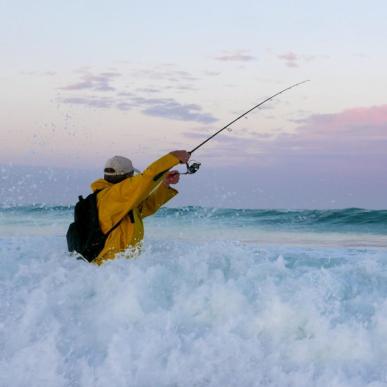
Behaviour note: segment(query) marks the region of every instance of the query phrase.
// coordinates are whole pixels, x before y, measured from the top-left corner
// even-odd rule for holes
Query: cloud
[[[183,104],[171,98],[147,98],[136,96],[130,93],[120,93],[116,96],[107,97],[89,96],[81,96],[60,98],[60,102],[73,105],[82,105],[91,108],[114,108],[123,111],[127,111],[134,108],[140,109],[145,115],[183,121],[190,121],[208,124],[218,121],[215,117],[208,113],[203,112],[201,106],[194,104]]]
[[[250,129],[229,133],[225,131],[211,141],[215,145],[211,150],[211,155],[219,156],[226,155],[229,160],[236,160],[236,163],[255,164],[272,164],[281,165],[284,169],[295,168],[300,171],[327,173],[338,176],[342,173],[350,174],[356,177],[356,173],[371,174],[378,173],[382,176],[386,176],[387,156],[387,105],[355,108],[329,114],[313,114],[300,121],[298,126],[293,133],[286,133],[282,130],[269,134],[264,134]],[[185,133],[186,137],[200,141],[210,136],[211,132],[198,130]]]
[[[185,71],[163,66],[149,69],[145,68],[135,69],[129,72],[131,83],[131,87],[140,79],[142,83],[141,87],[136,88],[148,93],[153,93],[167,89],[186,90],[190,90],[194,89],[192,83],[200,79],[190,73]],[[117,89],[111,84],[118,78],[123,78],[124,75],[116,71],[107,71],[94,74],[90,68],[82,68],[76,72],[80,74],[78,82],[71,83],[60,88],[60,90],[71,91],[83,90],[100,91],[114,91]],[[148,81],[149,85],[144,85],[144,81]]]
[[[269,142],[264,145],[265,154],[272,159],[287,165],[291,162],[299,165],[304,164],[303,169],[330,170],[332,174],[337,174],[344,170],[355,175],[359,171],[370,173],[377,171],[385,175],[387,162],[387,105],[364,107],[349,109],[336,113],[311,115],[302,121],[293,134],[280,134],[275,141]]]
[[[291,67],[298,67],[299,65],[299,61],[300,59],[298,55],[291,51],[288,52],[283,54],[278,55],[277,57],[281,60],[285,62],[286,66]]]
[[[281,61],[288,67],[293,68],[299,67],[302,63],[305,63],[311,61],[315,59],[315,56],[307,55],[299,55],[292,51],[288,51],[288,52],[277,54],[276,57]]]
[[[348,109],[338,113],[312,115],[300,121],[301,125],[297,130],[297,136],[309,142],[318,142],[318,140],[327,139],[337,144],[348,145],[358,144],[359,145],[372,143],[377,147],[378,141],[387,141],[387,105],[380,105],[382,106],[363,107]]]
[[[211,114],[201,112],[201,107],[197,105],[191,104],[184,105],[172,100],[166,101],[156,104],[143,110],[143,113],[150,116],[163,117],[177,120],[186,121],[191,121],[200,122],[206,124],[210,124],[217,121]]]
[[[112,86],[113,81],[120,77],[124,79],[122,74],[115,71],[109,71],[93,73],[90,68],[79,69],[80,77],[79,82],[72,83],[59,89],[64,93],[73,95],[62,96],[58,98],[59,102],[67,104],[80,105],[91,108],[110,108],[125,111],[133,109],[141,110],[145,115],[183,121],[189,121],[208,124],[218,120],[209,113],[203,112],[199,105],[190,103],[182,103],[172,98],[156,97],[168,88],[177,91],[194,89],[189,83],[198,79],[185,71],[178,70],[169,65],[150,69],[133,70],[129,75],[131,80],[130,91],[125,86],[120,90],[119,85]],[[139,79],[143,84],[144,80],[152,80],[152,86],[137,86],[136,83]]]
[[[227,61],[242,62],[246,62],[255,60],[256,58],[248,53],[248,51],[244,50],[236,50],[232,51],[225,51],[220,55],[214,58],[215,59],[221,61]]]
[[[114,100],[110,98],[106,98],[90,96],[88,97],[70,97],[62,98],[60,101],[63,103],[73,105],[81,105],[86,106],[92,108],[109,108],[113,106],[114,104]]]
[[[167,68],[168,69],[162,68],[156,68],[152,69],[147,69],[133,70],[131,75],[135,78],[147,79],[152,80],[157,80],[158,82],[163,81],[167,81],[172,83],[189,82],[196,81],[199,79],[186,71],[178,70]]]
[[[133,108],[134,105],[128,102],[119,102],[119,101],[115,103],[115,107],[119,110],[123,111],[127,111]]]
[[[74,90],[86,90],[102,91],[104,92],[109,91],[113,91],[116,89],[111,86],[111,82],[116,78],[121,76],[121,74],[116,72],[103,72],[97,75],[93,75],[93,74],[87,71],[83,70],[82,73],[80,82],[72,83],[59,89],[71,91]]]
[[[172,99],[160,99],[156,100],[144,100],[143,104],[149,106],[142,110],[144,114],[151,116],[161,117],[178,120],[185,121],[190,121],[208,124],[213,123],[218,120],[210,114],[202,112],[202,108],[195,104],[181,104],[176,101]]]

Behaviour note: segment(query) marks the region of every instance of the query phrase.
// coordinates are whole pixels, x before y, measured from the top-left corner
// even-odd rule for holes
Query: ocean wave
[[[99,267],[76,260],[67,255],[63,238],[42,236],[34,238],[11,238],[0,244],[3,267],[0,273],[0,293],[2,297],[0,345],[3,351],[0,360],[0,385],[9,386],[136,386],[317,386],[381,386],[386,384],[385,366],[387,329],[386,249],[322,249],[275,247],[267,248],[226,241],[192,242],[156,239],[149,241],[140,259],[119,258]]]
[[[356,208],[352,208],[332,210],[279,210],[239,209],[206,208],[198,207],[184,207],[182,208],[166,208],[162,209],[160,216],[193,216],[201,218],[210,218],[217,219],[238,218],[253,219],[262,224],[278,224],[282,223],[303,224],[381,224],[387,224],[387,210],[371,210]]]
[[[197,221],[210,223],[219,221],[224,224],[248,227],[262,227],[282,229],[304,229],[322,231],[354,231],[358,230],[368,232],[387,233],[387,210],[371,210],[356,208],[325,210],[286,210],[264,209],[238,209],[210,208],[194,206],[188,206],[179,208],[162,208],[154,217],[160,220],[170,220],[193,223]],[[0,208],[0,218],[19,217],[39,216],[43,217],[47,215],[72,218],[74,206],[60,206],[30,205],[32,206],[8,207]]]

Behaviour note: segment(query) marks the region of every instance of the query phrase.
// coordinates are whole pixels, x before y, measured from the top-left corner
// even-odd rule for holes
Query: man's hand
[[[172,151],[171,154],[178,158],[180,162],[184,164],[188,162],[190,158],[190,153],[184,150],[175,150],[177,151]]]
[[[168,172],[165,176],[163,181],[166,186],[169,187],[170,184],[176,184],[179,182],[180,174],[177,170],[173,170],[173,171]]]

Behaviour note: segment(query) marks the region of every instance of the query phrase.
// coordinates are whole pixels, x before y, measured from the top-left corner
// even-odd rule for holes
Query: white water
[[[1,275],[0,386],[271,386],[387,386],[387,250],[375,248],[353,249],[349,248],[265,246],[221,240],[211,242],[200,240],[148,239],[142,255],[137,259],[120,258],[99,267],[75,260],[66,254],[64,239],[60,236],[9,236],[0,240],[2,270]]]

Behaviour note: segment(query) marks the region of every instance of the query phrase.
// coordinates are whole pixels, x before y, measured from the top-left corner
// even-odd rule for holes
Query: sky
[[[271,95],[297,82],[311,80],[277,97],[235,124],[193,154],[193,158],[203,164],[196,175],[182,178],[180,193],[172,205],[197,205],[242,208],[341,208],[346,207],[387,208],[387,48],[386,2],[381,0],[312,2],[308,1],[162,1],[8,1],[0,0],[0,155],[0,203],[43,203],[67,204],[75,201],[79,193],[87,193],[90,182],[100,176],[106,159],[116,154],[130,157],[137,168],[142,169],[162,155],[174,149],[191,149],[237,116]]]

